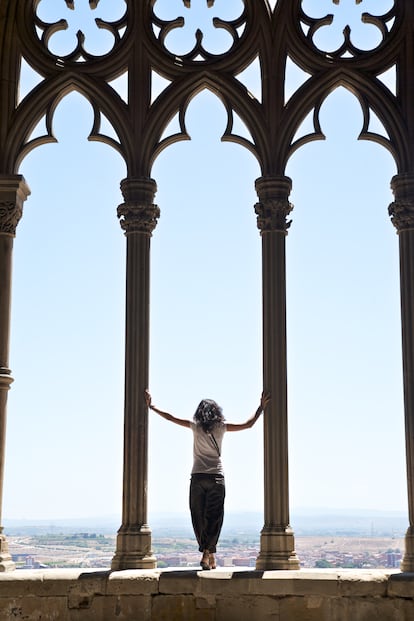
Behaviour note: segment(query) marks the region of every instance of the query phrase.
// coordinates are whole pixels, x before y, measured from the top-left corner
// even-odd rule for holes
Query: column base
[[[7,540],[1,529],[0,534],[0,572],[6,572],[13,571],[16,567],[15,563],[13,562],[10,554],[9,553]]]
[[[151,534],[150,528],[145,525],[141,527],[121,527],[117,536],[117,549],[111,565],[111,570],[138,569],[154,569],[157,565],[157,560],[152,551]]]
[[[288,527],[282,530],[270,527],[264,527],[261,533],[261,543],[260,552],[256,562],[256,570],[296,570],[300,569],[300,562],[294,550],[294,537],[292,529]]]
[[[405,537],[405,551],[403,559],[401,563],[401,571],[408,573],[414,573],[414,527],[408,527]]]

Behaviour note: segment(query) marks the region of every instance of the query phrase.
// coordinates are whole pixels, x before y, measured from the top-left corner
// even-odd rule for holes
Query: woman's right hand
[[[265,410],[271,399],[271,397],[270,392],[267,392],[263,391],[261,396],[260,405],[263,411]]]

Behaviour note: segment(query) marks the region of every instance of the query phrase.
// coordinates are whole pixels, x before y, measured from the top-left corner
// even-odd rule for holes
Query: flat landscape
[[[115,535],[82,532],[74,533],[54,533],[14,535],[8,536],[9,550],[19,568],[62,567],[109,568],[115,551],[116,539]],[[341,536],[308,535],[296,537],[296,551],[303,567],[398,568],[404,546],[404,538],[400,536]],[[153,549],[158,561],[158,567],[197,567],[199,563],[199,554],[194,538],[187,535],[175,536],[153,537]],[[235,536],[223,536],[217,551],[217,559],[220,566],[239,566],[254,567],[256,558],[259,553],[259,537],[239,533]]]

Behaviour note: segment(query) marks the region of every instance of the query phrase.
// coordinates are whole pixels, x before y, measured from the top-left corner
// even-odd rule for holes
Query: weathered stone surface
[[[412,599],[408,603],[404,600],[396,600],[388,598],[340,598],[332,601],[331,616],[325,617],[320,617],[320,621],[344,621],[348,619],[354,621],[411,621],[414,617],[414,609]]]
[[[211,572],[188,570],[132,570],[124,571],[44,570],[22,571],[0,574],[0,621],[254,621],[414,621],[414,575],[380,570],[333,570],[269,571],[219,569]]]
[[[45,597],[41,598],[37,597],[21,596],[23,597],[0,597],[0,621],[69,621],[70,617],[65,598],[49,597]]]
[[[353,570],[340,570],[338,577],[338,591],[339,595],[349,595],[353,597],[362,596],[381,597],[385,597],[387,592],[389,576],[383,573],[379,573],[376,571],[370,571],[360,570],[357,572]]]
[[[197,575],[203,573],[192,570],[178,570],[174,571],[167,571],[161,573],[159,581],[159,592],[163,594],[175,594],[179,593],[184,594],[194,594],[198,589],[200,579],[202,578]]]
[[[216,619],[226,621],[280,621],[280,599],[267,596],[258,597],[253,595],[246,595],[236,598],[229,596],[223,597],[219,597],[217,601],[217,612]]]
[[[310,595],[306,597],[285,597],[280,600],[280,616],[277,621],[334,621],[332,610],[332,605],[336,598],[324,597],[320,595]],[[343,617],[340,621],[354,621],[353,617]]]
[[[185,619],[189,621],[199,621],[200,617],[197,617],[196,601],[194,597],[190,595],[160,595],[153,598],[152,617],[153,621],[179,621]],[[204,608],[202,611],[203,617],[206,612]]]
[[[152,605],[150,596],[106,596],[102,597],[94,597],[89,606],[74,608],[69,609],[69,621],[152,621]]]
[[[122,595],[149,595],[159,592],[160,576],[161,570],[125,570],[121,571],[110,572],[107,582],[106,590],[107,594]]]
[[[411,593],[410,597],[414,598],[414,573],[396,573],[390,576],[388,583],[388,595],[391,597],[407,597],[407,593]]]

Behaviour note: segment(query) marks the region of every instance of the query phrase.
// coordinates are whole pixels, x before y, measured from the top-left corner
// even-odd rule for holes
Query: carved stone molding
[[[14,237],[16,233],[17,226],[23,214],[23,204],[30,192],[30,191],[24,179],[20,174],[13,176],[0,176],[0,234],[6,235]]]
[[[396,200],[390,204],[388,210],[392,223],[396,228],[398,233],[409,230],[414,230],[414,174],[403,174],[394,176],[391,182],[391,186]]]
[[[391,221],[399,233],[403,231],[410,230],[414,230],[414,201],[393,201],[389,206],[388,211],[391,218]]]
[[[126,235],[134,233],[143,233],[151,236],[152,232],[156,226],[160,214],[160,210],[157,205],[153,204],[149,205],[145,205],[133,203],[124,203],[118,206],[117,213],[121,227],[125,232]]]
[[[17,226],[22,216],[23,210],[22,205],[16,204],[10,201],[0,201],[0,234],[10,235],[14,237],[16,233]]]
[[[11,371],[9,368],[0,366],[0,389],[4,389],[8,390],[13,382],[14,380],[12,376],[11,375]]]
[[[257,225],[262,234],[270,232],[280,232],[286,235],[291,224],[291,220],[286,219],[293,209],[293,205],[289,202],[288,198],[291,188],[291,180],[287,177],[262,177],[256,180],[256,190],[259,198],[259,202],[255,204],[255,212],[257,215]]]
[[[257,225],[262,234],[270,232],[282,232],[286,235],[292,221],[286,218],[293,209],[293,205],[287,201],[275,200],[269,199],[255,204],[255,212],[257,215]]]
[[[127,235],[134,233],[141,233],[150,236],[155,228],[160,214],[160,209],[153,201],[156,190],[156,184],[154,180],[145,178],[131,179],[127,178],[121,182],[121,188],[125,202],[118,206],[117,213],[121,227]]]

